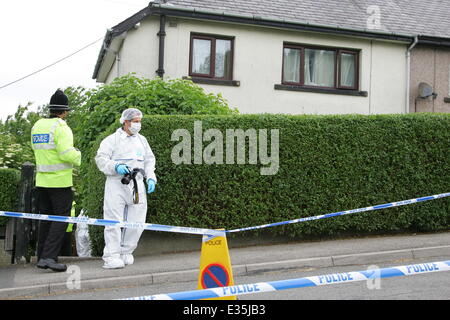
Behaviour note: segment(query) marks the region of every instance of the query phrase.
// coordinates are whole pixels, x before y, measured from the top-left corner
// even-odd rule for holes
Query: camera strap
[[[137,181],[135,177],[134,176],[132,180],[133,182],[133,202],[134,204],[138,204],[139,202],[139,194],[138,185]]]
[[[134,204],[138,204],[139,202],[139,195],[138,184],[136,179],[136,175],[132,177],[133,185],[133,202]],[[144,185],[146,188],[146,181],[145,172],[143,169],[139,169],[140,172],[143,176]]]

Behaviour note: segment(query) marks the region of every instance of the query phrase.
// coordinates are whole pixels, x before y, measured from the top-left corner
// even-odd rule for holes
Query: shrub
[[[155,193],[148,196],[147,222],[153,223],[194,227],[231,229],[294,219],[447,192],[450,190],[450,116],[435,114],[414,114],[410,115],[388,115],[304,116],[270,115],[194,116],[144,116],[141,134],[146,136],[156,156],[158,182]],[[202,120],[203,132],[211,127],[217,129],[225,135],[226,129],[279,129],[279,169],[276,175],[261,175],[260,168],[264,167],[258,158],[258,165],[248,163],[237,165],[215,164],[174,164],[171,158],[172,148],[180,142],[170,140],[175,129],[187,129],[193,138],[194,120]],[[361,213],[267,229],[272,235],[285,235],[294,238],[310,238],[409,231],[433,231],[447,229],[450,225],[450,199],[446,198],[423,203],[370,212]],[[89,169],[89,191],[84,203],[90,217],[102,217],[103,186],[105,179],[92,160]],[[93,227],[92,232],[95,252],[100,253],[103,246],[103,228]],[[117,128],[117,124],[109,128],[97,141],[89,156],[92,159],[101,140]],[[203,149],[209,145],[211,141],[202,141]],[[258,234],[259,230],[247,232],[253,235]],[[225,154],[226,144],[224,137],[223,146]]]
[[[16,138],[10,134],[5,133],[0,136],[0,168],[5,168],[20,169],[23,163],[27,161],[34,161],[34,156],[30,145],[23,144],[16,142]]]
[[[86,92],[73,90],[65,90],[75,100],[81,104],[74,107],[74,112],[70,115],[68,122],[72,127],[75,134],[76,144],[83,151],[87,150],[97,137],[113,123],[120,118],[121,113],[126,109],[132,107],[138,108],[144,115],[167,114],[228,114],[237,113],[237,110],[231,110],[224,98],[220,95],[207,94],[201,87],[188,80],[177,79],[165,81],[160,78],[150,80],[136,77],[131,74],[117,78],[111,83]]]
[[[0,183],[0,211],[16,211],[18,204],[18,198],[20,182],[20,171],[13,169],[6,169],[0,168],[0,181],[3,183]],[[0,217],[0,226],[5,225],[8,219],[7,217]]]

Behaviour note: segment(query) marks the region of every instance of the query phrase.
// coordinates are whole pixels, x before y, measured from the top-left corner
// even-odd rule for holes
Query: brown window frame
[[[308,88],[321,88],[325,89],[348,90],[359,90],[359,77],[360,63],[359,58],[360,54],[360,50],[347,49],[343,48],[325,47],[320,46],[304,45],[288,43],[283,43],[282,60],[282,75],[281,82],[283,85],[298,86]],[[305,50],[307,49],[318,50],[335,51],[334,72],[334,86],[330,87],[326,86],[305,85],[304,72],[305,74]],[[298,72],[299,72],[299,82],[285,81],[284,76],[285,71],[284,68],[284,59],[285,57],[284,52],[286,48],[300,50],[300,64]],[[349,54],[353,54],[355,57],[355,86],[351,87],[341,85],[341,76],[340,72],[341,68],[341,53]]]
[[[191,33],[190,41],[189,60],[189,76],[199,78],[205,78],[217,80],[233,80],[234,66],[234,37],[229,36],[213,35],[205,34]],[[193,43],[195,39],[206,40],[211,41],[210,60],[210,74],[204,74],[194,73],[192,69],[193,65]],[[225,40],[230,41],[231,53],[230,61],[231,67],[231,71],[229,77],[215,77],[216,47],[216,40]]]
[[[359,72],[360,68],[359,63],[359,51],[343,49],[339,49],[337,58],[338,62],[338,72],[337,76],[338,78],[337,85],[337,89],[350,90],[359,90]],[[354,86],[345,86],[341,84],[341,60],[342,62],[341,55],[344,54],[350,54],[354,56],[355,62],[355,73]]]

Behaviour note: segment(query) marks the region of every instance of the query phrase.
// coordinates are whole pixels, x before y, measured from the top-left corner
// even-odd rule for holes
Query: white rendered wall
[[[403,113],[405,107],[406,77],[406,45],[402,44],[345,37],[237,25],[181,19],[169,18],[166,25],[164,79],[180,78],[189,74],[189,49],[191,32],[235,37],[234,48],[234,80],[240,81],[239,87],[200,84],[207,92],[220,93],[227,99],[231,107],[235,107],[242,113],[334,114],[346,114],[353,113],[362,114]],[[360,50],[360,91],[368,91],[368,97],[278,90],[273,89],[275,84],[281,84],[283,42],[355,49]],[[159,30],[159,17],[152,17],[141,22],[140,28],[128,32],[120,53],[120,75],[134,72],[139,76],[154,78],[158,67],[159,40],[157,34]],[[117,76],[117,66],[114,64],[107,78],[107,83]]]

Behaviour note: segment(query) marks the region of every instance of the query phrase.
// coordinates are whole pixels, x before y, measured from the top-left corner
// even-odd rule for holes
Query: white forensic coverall
[[[130,173],[133,168],[139,168],[144,169],[147,179],[152,178],[156,183],[155,168],[155,157],[146,138],[139,134],[130,136],[120,127],[116,132],[105,138],[101,143],[96,155],[95,160],[98,167],[106,176],[104,199],[104,219],[121,220],[132,222],[140,222],[144,223],[146,219],[147,207],[146,190],[141,172],[137,174],[136,179],[139,191],[139,204],[133,204],[133,180],[127,185],[120,183],[123,176],[118,174],[115,169],[116,164],[126,164],[130,169]],[[143,230],[139,229],[131,229],[124,228],[122,232],[120,227],[105,227],[104,231],[105,245],[103,256],[103,260],[107,262],[112,259],[119,259],[121,255],[132,254],[137,245]]]

